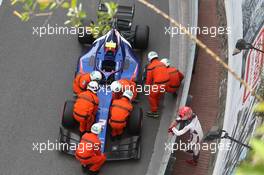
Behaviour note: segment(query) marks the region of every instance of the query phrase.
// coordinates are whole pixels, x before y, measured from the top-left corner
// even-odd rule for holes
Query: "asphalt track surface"
[[[74,35],[56,35],[40,37],[33,35],[33,31],[32,27],[42,26],[46,18],[37,18],[33,19],[29,22],[23,23],[16,17],[12,15],[14,8],[9,6],[10,1],[4,1],[0,9],[0,114],[0,175],[72,175],[83,174],[79,163],[72,157],[64,155],[56,151],[46,151],[41,154],[35,150],[33,152],[33,143],[40,142],[55,142],[58,136],[59,128],[64,100],[72,98],[72,82],[77,59],[82,50]],[[122,161],[104,164],[100,174],[111,175],[145,175],[153,150],[153,145],[159,124],[159,120],[144,117],[143,131],[142,138],[142,156],[140,161]],[[149,50],[156,50],[161,55],[165,57],[169,57],[169,37],[164,35],[164,25],[168,26],[167,22],[140,4],[136,3],[136,10],[134,24],[145,24],[151,26]],[[64,11],[57,10],[48,22],[51,25],[63,25],[64,19]],[[88,0],[83,6],[91,17],[95,17],[95,11],[97,4],[97,0]],[[156,1],[151,1],[167,13],[169,9],[168,1]],[[149,109],[145,96],[141,102],[145,112]],[[170,98],[166,100],[166,104],[174,104],[174,99]],[[140,55],[145,60],[146,51]],[[125,3],[132,1],[119,1]]]

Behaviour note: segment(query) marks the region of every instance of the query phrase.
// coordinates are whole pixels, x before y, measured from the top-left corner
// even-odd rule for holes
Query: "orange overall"
[[[73,82],[73,92],[76,94],[78,94],[86,90],[87,85],[88,85],[91,80],[90,75],[90,73],[85,73],[87,74],[80,74],[76,75],[76,76]]]
[[[132,100],[134,100],[136,98],[137,94],[136,87],[136,83],[134,81],[126,79],[122,79],[117,81],[121,84],[122,88],[123,89],[119,92],[115,93],[113,93],[113,98],[111,99],[120,99],[122,96],[124,92],[124,91],[129,90],[133,92],[133,96]]]
[[[169,81],[169,74],[168,74],[166,66],[161,62],[157,59],[155,59],[151,61],[151,62],[147,67],[146,85],[152,85],[150,88],[150,93],[148,97],[149,105],[150,103],[151,112],[156,112],[158,111],[159,103],[161,97],[164,93],[166,89],[166,86]]]
[[[182,80],[183,80],[184,77],[185,76],[174,67],[168,67],[167,70],[169,74],[170,78],[170,79],[168,83],[166,88],[166,92],[173,93],[175,93],[177,89],[178,89],[180,85]]]
[[[79,94],[78,95],[77,99],[74,105],[73,113],[73,117],[80,123],[80,132],[89,131],[91,127],[95,120],[95,116],[98,109],[99,100],[96,94],[88,90]]]
[[[95,172],[100,170],[101,166],[103,165],[106,160],[106,156],[105,155],[101,153],[101,142],[98,137],[98,136],[92,133],[85,133],[82,137],[77,149],[76,150],[75,155],[76,159],[80,161],[80,163],[84,166],[88,166],[90,171],[91,171]]]
[[[111,135],[114,137],[115,136],[120,135],[123,133],[125,126],[126,128],[126,123],[127,119],[131,112],[133,108],[132,104],[131,104],[130,100],[125,97],[120,98],[122,99],[117,99],[113,100],[112,105],[110,111],[110,118],[109,123],[112,129]]]

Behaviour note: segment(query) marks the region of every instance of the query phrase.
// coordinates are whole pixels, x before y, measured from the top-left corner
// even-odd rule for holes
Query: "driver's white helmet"
[[[158,58],[158,56],[157,52],[152,51],[148,53],[148,60],[150,61],[155,58]]]
[[[129,98],[127,99],[132,100],[133,96],[133,92],[129,90],[126,90],[123,94],[123,96]]]
[[[102,78],[102,74],[98,71],[94,71],[90,73],[91,82],[92,81],[100,81]]]
[[[95,93],[98,91],[99,87],[99,86],[98,82],[94,81],[92,81],[87,85],[87,89],[90,90]]]
[[[121,91],[122,90],[122,86],[118,81],[114,81],[114,83],[113,81],[110,87],[112,92],[116,93]]]
[[[167,68],[169,65],[170,67],[170,60],[168,58],[164,58],[160,60],[162,61],[161,62],[165,64]]]
[[[91,132],[97,135],[101,133],[102,129],[102,125],[100,123],[96,123],[94,124],[93,124],[91,128]]]

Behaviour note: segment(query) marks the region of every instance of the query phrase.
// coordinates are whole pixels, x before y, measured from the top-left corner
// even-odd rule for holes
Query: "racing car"
[[[100,141],[102,142],[101,151],[106,154],[108,161],[119,160],[140,159],[141,153],[141,145],[140,145],[143,114],[142,109],[138,103],[133,104],[133,109],[128,120],[126,130],[121,140],[113,141],[110,139],[110,135],[108,123],[109,115],[109,110],[112,100],[112,94],[109,86],[113,81],[126,78],[136,81],[140,78],[140,60],[134,53],[133,47],[129,41],[123,37],[118,27],[113,27],[107,34],[93,41],[93,42],[88,51],[82,56],[78,60],[76,71],[76,74],[91,72],[95,70],[100,71],[103,77],[99,84],[100,84],[100,88],[97,94],[100,102],[98,111],[96,115],[96,122],[103,124],[103,129],[99,136]],[[77,145],[80,141],[80,134],[78,128],[78,124],[73,117],[73,108],[75,101],[73,100],[67,100],[64,105],[62,120],[59,133],[59,141],[61,146],[60,150],[68,154],[73,155],[75,154],[75,149],[70,149]],[[117,14],[126,12],[128,14],[134,13],[133,7],[119,6]],[[134,47],[138,40],[133,39]],[[148,36],[144,38],[148,40]],[[143,41],[146,43],[149,41]]]

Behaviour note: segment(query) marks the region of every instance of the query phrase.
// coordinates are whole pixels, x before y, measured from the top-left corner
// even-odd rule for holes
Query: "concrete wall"
[[[147,175],[159,175],[170,174],[174,159],[171,155],[169,150],[165,151],[165,143],[175,143],[176,137],[168,136],[167,129],[171,122],[171,121],[175,120],[175,113],[180,105],[185,105],[189,89],[191,78],[195,52],[195,44],[188,39],[185,35],[180,34],[176,35],[176,34],[171,36],[170,41],[170,57],[172,64],[185,74],[184,82],[178,92],[178,95],[176,103],[172,105],[172,110],[167,112],[171,115],[167,116],[164,116],[161,118],[160,125],[156,138],[155,144],[152,157],[148,167]],[[169,0],[170,16],[185,26],[197,26],[198,12],[198,1],[188,0],[184,1],[180,0]],[[172,97],[170,95],[166,95],[164,99]],[[166,99],[164,105],[164,106],[168,106],[172,104],[167,104],[166,103]]]
[[[185,106],[186,102],[189,91],[191,80],[193,67],[195,56],[195,52],[196,44],[190,40],[187,36],[181,34],[171,37],[170,44],[170,56],[173,60],[174,64],[179,70],[183,72],[185,76],[183,85],[178,92],[178,98],[174,108],[172,112],[172,117],[170,121],[175,121],[176,115],[175,115],[177,111],[179,106]],[[189,27],[197,27],[198,19],[198,1],[188,0],[183,1],[181,0],[170,0],[170,16],[175,19],[179,22],[184,26]],[[164,175],[162,174],[168,175],[172,173],[174,163],[176,159],[168,150],[164,152],[162,158],[161,165],[158,172],[159,175]],[[176,136],[167,136],[166,141],[167,144],[171,143],[175,143],[176,139]]]
[[[264,25],[264,0],[226,0],[225,3],[226,7],[227,23],[231,30],[231,34],[228,37],[228,52],[229,50],[228,59],[229,57],[228,65],[252,87],[257,89],[259,84],[262,67],[264,59],[264,55],[255,51],[247,51],[235,56],[231,56],[237,40],[243,38],[257,47],[264,50]],[[249,94],[241,84],[240,82],[234,79],[234,77],[228,74],[227,97],[225,115],[223,127],[232,137],[237,139],[246,144],[254,131],[256,124],[256,117],[252,112],[252,108],[256,102],[256,99]],[[231,144],[231,150],[228,151],[224,150],[219,150],[216,161],[213,175],[226,175],[233,174],[237,163],[245,157],[248,150],[233,142]],[[228,143],[228,140],[222,140],[221,143]]]

